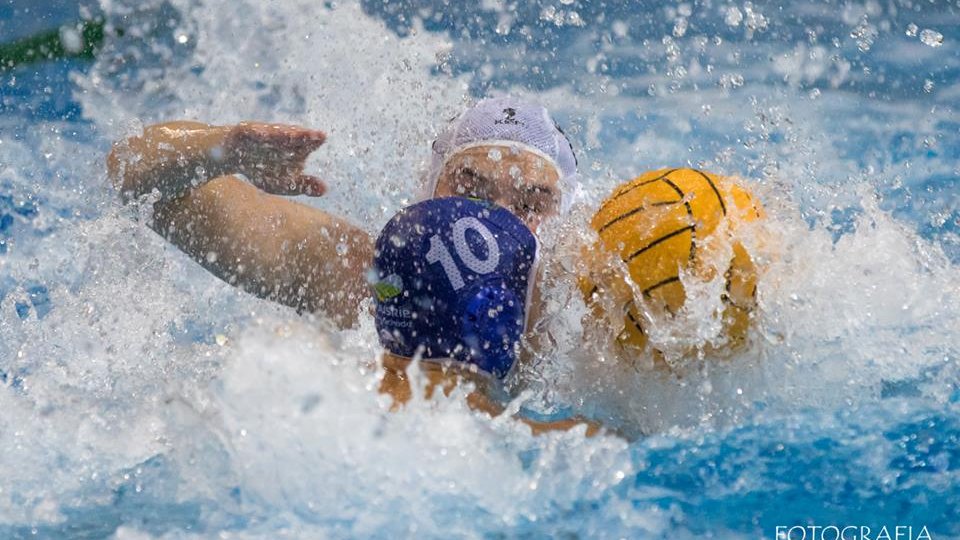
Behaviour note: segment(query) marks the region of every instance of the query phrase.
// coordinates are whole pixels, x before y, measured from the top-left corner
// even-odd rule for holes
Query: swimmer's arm
[[[394,400],[393,410],[397,409],[411,399],[412,395],[410,383],[405,370],[411,360],[385,353],[383,360],[384,375],[381,381],[379,391],[392,396]],[[593,436],[601,432],[601,426],[594,422],[578,417],[552,422],[537,421],[515,414],[514,418],[528,425],[532,430],[533,434],[538,435],[549,431],[568,430],[580,425],[586,425],[586,436]],[[437,364],[424,363],[420,364],[428,380],[425,392],[425,397],[430,398],[436,388],[440,387],[445,395],[449,395],[460,381],[460,375],[453,372],[447,372]],[[491,398],[483,390],[475,389],[466,396],[466,403],[471,409],[493,417],[499,416],[505,412],[503,406]],[[468,374],[463,374],[467,379],[483,385],[483,379],[475,379]]]
[[[175,198],[213,178],[236,173],[244,174],[251,183],[270,193],[280,195],[320,195],[326,190],[323,182],[314,177],[302,174],[303,164],[307,156],[326,141],[324,132],[291,126],[256,123],[242,123],[232,126],[216,126],[190,121],[173,121],[145,127],[141,135],[129,137],[114,144],[107,158],[108,175],[124,201],[134,200],[145,194],[157,191],[162,199]]]
[[[157,203],[151,227],[218,277],[255,295],[310,312],[321,312],[341,327],[350,327],[357,319],[359,302],[368,295],[365,273],[373,254],[373,242],[367,233],[346,221],[306,205],[266,193],[236,177],[223,175],[174,199]]]
[[[325,188],[321,180],[302,173],[306,156],[323,143],[324,133],[294,126],[247,123],[222,127],[193,122],[171,122],[145,127],[143,134],[116,143],[107,159],[109,177],[126,202],[157,190],[161,200],[154,204],[154,219],[150,226],[218,277],[249,292],[306,311],[321,311],[341,326],[351,326],[357,315],[357,304],[367,293],[363,275],[372,257],[372,242],[367,233],[346,221],[313,208],[274,195],[321,195]],[[253,185],[225,172],[241,172]]]
[[[600,433],[602,427],[595,422],[580,417],[576,417],[555,421],[537,421],[518,414],[513,417],[530,427],[534,435],[538,435],[552,431],[567,431],[581,425],[586,425],[586,436],[591,437]],[[472,392],[467,398],[468,405],[473,409],[494,416],[500,415],[503,411],[501,407],[485,395],[479,392]]]
[[[591,437],[599,434],[601,430],[601,426],[594,422],[578,417],[571,418],[563,420],[547,422],[538,421],[518,416],[516,418],[530,427],[534,435],[538,435],[552,431],[568,431],[582,425],[586,425],[586,436]]]

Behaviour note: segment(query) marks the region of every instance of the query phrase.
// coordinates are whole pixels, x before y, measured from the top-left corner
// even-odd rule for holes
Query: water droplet
[[[756,31],[764,31],[768,25],[768,20],[764,15],[755,9],[751,2],[744,2],[744,10],[746,14],[746,26],[751,32]]]
[[[916,37],[919,29],[917,25],[912,23],[910,23],[907,27],[905,33],[908,37]]]
[[[861,52],[868,52],[874,43],[879,31],[867,21],[866,15],[860,22],[850,33],[850,37],[856,40],[858,48]]]
[[[488,150],[487,157],[494,162],[499,162],[502,158],[502,154],[500,150],[496,148]]]
[[[629,26],[624,22],[619,20],[613,22],[611,28],[614,34],[618,37],[623,38],[627,37]]]
[[[63,48],[68,52],[76,54],[82,51],[84,43],[83,38],[78,30],[74,27],[64,26],[60,31],[60,38]]]
[[[744,82],[743,76],[735,73],[736,74],[724,74],[720,76],[719,85],[723,88],[735,88],[743,86]]]
[[[725,16],[725,22],[728,26],[735,27],[739,26],[743,19],[743,15],[737,7],[732,6],[727,9]]]
[[[933,90],[935,86],[934,82],[932,80],[926,79],[923,85],[923,89],[925,93],[931,93]]]
[[[922,43],[931,47],[940,47],[943,43],[943,35],[935,30],[929,29],[923,29],[920,34],[920,39]]]
[[[342,256],[346,255],[349,251],[349,247],[345,242],[341,242],[336,245],[336,251],[338,255]]]
[[[687,31],[688,27],[688,22],[686,18],[678,18],[675,22],[672,33],[676,37],[683,37]]]

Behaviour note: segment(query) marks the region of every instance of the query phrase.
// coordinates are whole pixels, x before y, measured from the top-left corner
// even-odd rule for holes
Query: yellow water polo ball
[[[599,248],[609,256],[604,257],[595,252],[590,253],[585,276],[579,282],[587,304],[595,310],[623,309],[623,326],[616,338],[617,344],[632,353],[647,349],[648,339],[637,298],[642,296],[644,305],[671,317],[683,307],[687,296],[680,278],[681,274],[711,279],[716,275],[716,265],[707,264],[711,247],[719,243],[714,240],[726,240],[732,254],[724,274],[725,284],[722,319],[726,348],[735,348],[745,343],[756,296],[757,270],[749,254],[737,237],[739,225],[764,217],[762,208],[751,193],[731,179],[694,169],[678,168],[650,171],[620,186],[603,202],[590,223],[599,236]],[[653,349],[655,362],[662,364],[662,352]]]

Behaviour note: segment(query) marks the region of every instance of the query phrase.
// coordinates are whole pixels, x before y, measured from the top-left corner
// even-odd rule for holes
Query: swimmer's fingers
[[[287,125],[256,123],[240,123],[232,129],[227,142],[231,157],[239,172],[245,175],[254,185],[271,194],[321,196],[326,190],[326,186],[319,178],[303,174],[304,165],[310,153],[323,144],[326,136],[322,131]]]
[[[323,144],[325,137],[324,132],[293,126],[270,124],[242,123],[233,127],[227,137],[226,144],[228,159],[237,166],[238,170],[249,176],[262,175],[285,176],[284,171],[293,168],[302,168],[303,164],[310,153]]]
[[[264,191],[271,194],[285,196],[291,196],[304,195],[314,197],[318,197],[324,195],[327,189],[324,181],[312,175],[298,174],[292,174],[287,177],[271,179],[265,182],[255,182],[256,186]]]
[[[300,194],[313,197],[318,197],[324,195],[327,189],[325,182],[318,178],[310,175],[301,175],[298,180],[299,195]]]
[[[308,154],[323,144],[326,139],[326,134],[322,131],[290,125],[245,122],[235,126],[229,135],[229,141],[236,149],[258,152],[272,152],[300,154]]]
[[[323,145],[326,139],[326,134],[322,131],[303,128],[298,128],[296,132],[291,134],[290,140],[290,144],[302,151],[306,151],[308,154]]]

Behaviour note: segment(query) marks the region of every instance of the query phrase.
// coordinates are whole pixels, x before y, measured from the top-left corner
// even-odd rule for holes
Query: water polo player
[[[496,416],[503,410],[507,396],[500,382],[512,371],[518,359],[536,277],[537,240],[527,226],[507,210],[489,202],[456,197],[430,199],[404,209],[389,221],[377,239],[372,272],[376,327],[385,352],[381,392],[392,395],[399,406],[412,396],[407,368],[411,360],[420,359],[428,398],[438,387],[447,393],[462,379],[473,382],[475,389],[467,398],[470,407]],[[567,429],[581,422],[578,418],[546,423],[520,417],[537,432],[552,429]]]
[[[247,123],[222,127],[190,122],[173,122],[146,127],[143,134],[116,143],[108,158],[109,176],[126,201],[156,191],[160,194],[150,226],[218,277],[251,293],[306,311],[322,314],[342,327],[351,326],[357,319],[360,302],[367,297],[368,286],[365,273],[373,257],[374,243],[368,232],[342,218],[284,197],[291,195],[321,196],[327,187],[320,179],[303,173],[305,158],[326,141],[322,132],[294,126]],[[541,105],[508,97],[483,100],[453,121],[435,142],[423,198],[459,195],[490,200],[513,212],[535,233],[544,218],[555,215],[569,203],[569,183],[576,175],[576,162],[569,142]]]
[[[175,122],[147,127],[142,135],[116,143],[108,159],[109,176],[127,201],[156,190],[160,193],[151,227],[220,278],[257,295],[307,311],[319,312],[342,326],[351,326],[358,316],[360,302],[368,296],[367,272],[374,258],[374,241],[366,231],[336,216],[282,197],[286,195],[322,195],[327,187],[317,178],[302,173],[306,156],[325,142],[324,133],[293,126],[254,124],[220,127],[188,122]],[[543,220],[569,206],[569,185],[576,175],[576,161],[569,141],[541,105],[511,98],[483,100],[452,122],[434,143],[423,198],[466,196],[493,202],[504,208],[493,213],[508,217],[526,230],[524,251]],[[446,389],[462,376],[475,381],[480,389],[468,398],[473,407],[495,414],[501,409],[487,392],[490,380],[496,380],[512,367],[514,356],[488,364],[492,356],[474,348],[464,363],[475,370],[431,369],[442,364],[425,363],[431,383],[443,382]],[[383,389],[404,402],[410,391],[402,369],[419,343],[406,341],[408,349],[397,349],[398,343],[389,343]],[[424,353],[463,361],[465,352],[426,347]],[[551,424],[530,422],[534,429],[575,425],[575,419]],[[523,297],[523,321],[537,301]],[[514,347],[519,336],[511,333],[503,338]],[[383,264],[387,253],[382,251],[376,262]],[[382,292],[390,281],[377,282]],[[482,324],[472,336],[483,336]],[[380,310],[379,323],[388,314]],[[233,175],[242,174],[250,182]]]

